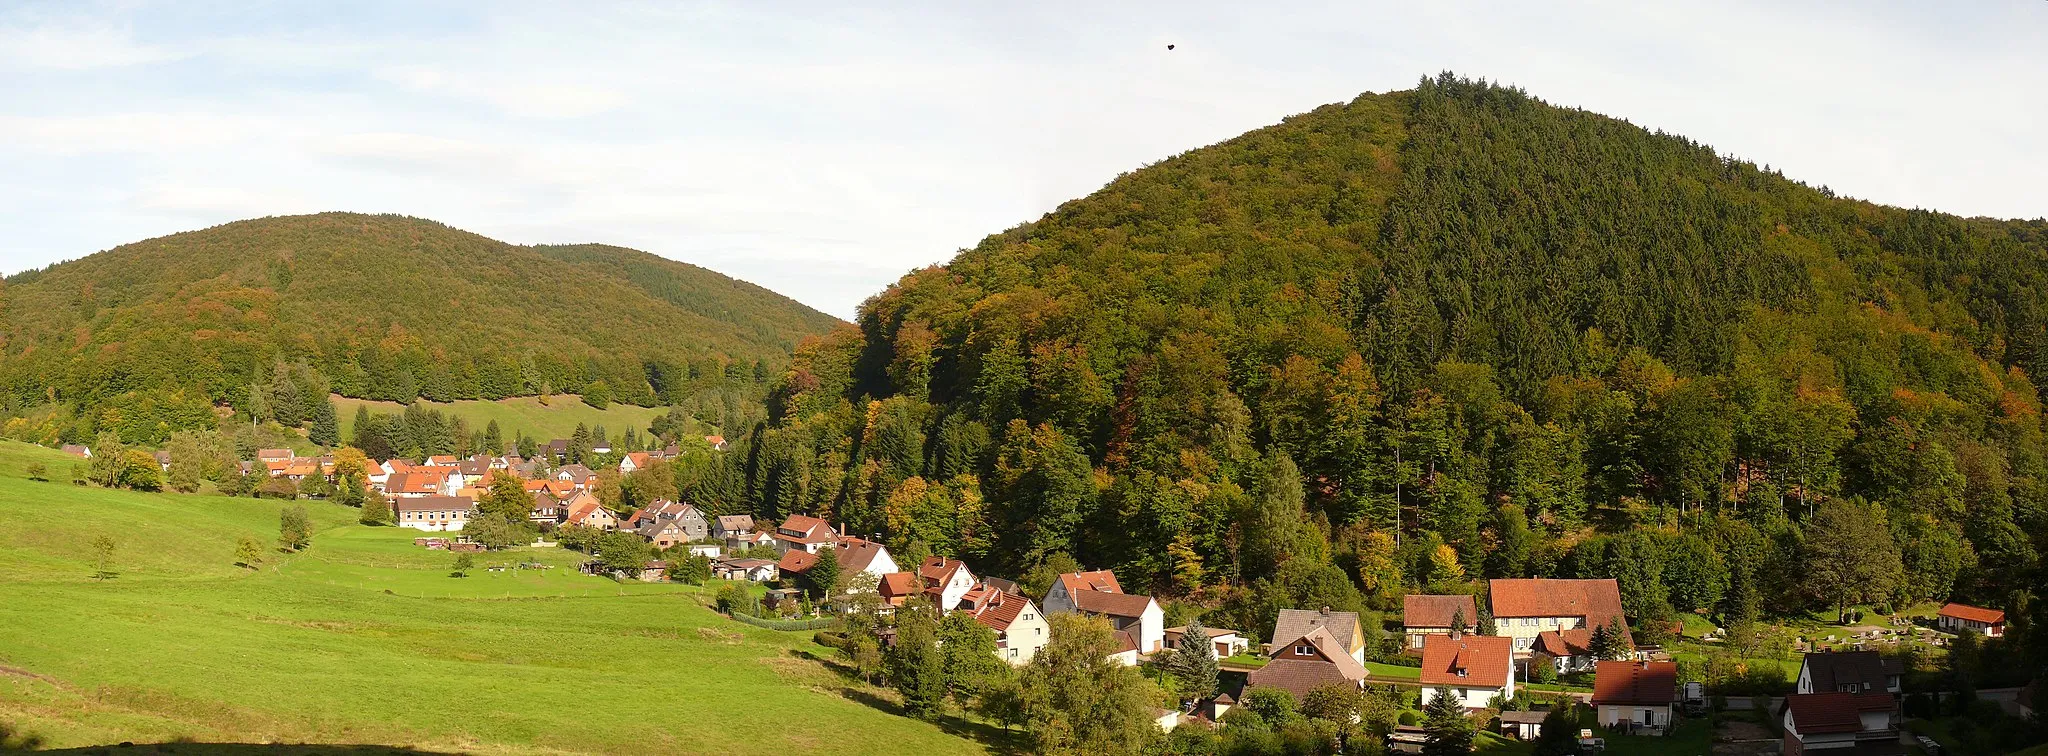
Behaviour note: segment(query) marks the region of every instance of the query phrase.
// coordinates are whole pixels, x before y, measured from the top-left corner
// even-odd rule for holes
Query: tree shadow
[[[424,751],[407,747],[363,744],[295,744],[209,743],[181,740],[159,743],[128,743],[45,750],[37,750],[41,740],[30,736],[19,739],[0,739],[0,753],[75,754],[82,756],[399,756],[441,756],[441,752]],[[6,733],[5,727],[0,727],[0,736]]]
[[[974,741],[998,754],[1022,754],[1030,752],[1027,735],[1024,731],[1008,729],[956,713],[948,713],[929,721],[947,734]],[[791,656],[817,662],[840,677],[845,684],[836,691],[844,698],[893,716],[908,717],[900,702],[875,693],[875,686],[863,679],[852,665],[829,654],[822,654],[804,649],[790,649]]]

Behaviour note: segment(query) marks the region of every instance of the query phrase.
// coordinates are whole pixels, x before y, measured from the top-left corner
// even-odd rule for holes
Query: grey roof
[[[1885,691],[1888,687],[1886,663],[1876,651],[1845,651],[1843,652],[1807,653],[1803,660],[1812,679],[1814,692],[1842,691],[1846,685],[1861,690]]]
[[[1269,640],[1272,645],[1286,643],[1307,635],[1317,627],[1326,627],[1347,653],[1358,651],[1352,646],[1358,636],[1359,618],[1358,613],[1334,611],[1325,608],[1320,610],[1280,609],[1273,633]]]

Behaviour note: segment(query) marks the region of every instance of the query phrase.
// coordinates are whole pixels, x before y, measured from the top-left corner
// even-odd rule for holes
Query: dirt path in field
[[[1724,718],[1719,721],[1715,734],[1712,753],[1716,756],[1753,756],[1776,753],[1780,742],[1771,736],[1770,732],[1761,725],[1751,721],[1733,718]]]

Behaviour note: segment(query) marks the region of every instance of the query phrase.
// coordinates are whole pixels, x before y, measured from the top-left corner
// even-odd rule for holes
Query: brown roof
[[[1859,699],[1865,696],[1843,692],[1821,692],[1808,694],[1790,694],[1785,699],[1785,705],[1791,714],[1792,728],[1802,735],[1829,733],[1855,733],[1862,730]]]
[[[1472,688],[1502,688],[1508,683],[1514,639],[1505,636],[1445,635],[1432,634],[1424,637],[1423,654],[1420,682],[1427,686],[1450,686]]]
[[[288,449],[266,448],[268,449],[259,449],[256,453],[257,460],[282,459],[288,459],[294,456],[292,451]]]
[[[821,519],[804,515],[791,514],[778,528],[778,537],[787,540],[804,543],[825,543],[835,537],[835,531]]]
[[[427,496],[421,497],[392,499],[392,505],[395,512],[426,511],[468,511],[474,508],[474,502],[468,498],[448,496]]]
[[[1492,614],[1496,618],[1519,617],[1582,617],[1587,628],[1595,626],[1610,626],[1616,618],[1621,618],[1624,635],[1628,633],[1627,623],[1620,599],[1617,581],[1611,579],[1496,579],[1489,582]]]
[[[1533,650],[1554,657],[1565,657],[1591,655],[1591,642],[1592,630],[1588,628],[1576,628],[1562,631],[1544,631],[1540,633],[1532,646]]]
[[[1598,661],[1595,671],[1595,691],[1591,700],[1594,705],[1668,705],[1676,699],[1677,681],[1676,662]]]
[[[1991,624],[2003,623],[2005,619],[2005,613],[2000,610],[1976,607],[1957,603],[1948,603],[1940,609],[1938,616],[1951,617],[1963,620]]]
[[[979,588],[987,594],[971,602],[972,609],[964,610],[973,615],[978,622],[998,632],[1005,632],[1021,615],[1024,610],[1032,605],[1029,599],[1018,595]],[[963,604],[969,604],[968,600],[963,600]]]
[[[601,503],[594,497],[584,494],[571,501],[565,521],[571,524],[583,524],[588,518],[601,513],[603,509]]]
[[[1318,610],[1284,609],[1279,611],[1270,645],[1278,645],[1291,642],[1308,634],[1317,627],[1327,627],[1333,637],[1343,644],[1347,652],[1355,651],[1352,645],[1358,636],[1359,616],[1354,612],[1331,611],[1327,607]]]
[[[878,593],[892,605],[900,605],[904,599],[920,592],[921,586],[915,574],[907,572],[895,572],[882,575],[878,585]],[[802,553],[794,551],[790,553]]]
[[[393,473],[386,479],[385,490],[392,493],[428,493],[440,491],[447,480],[445,476],[436,476],[414,472],[407,473]]]
[[[963,561],[934,555],[928,557],[922,564],[917,567],[917,574],[929,583],[942,584],[950,578],[954,570],[966,568]]]
[[[1298,646],[1306,645],[1310,647],[1313,654],[1336,666],[1347,678],[1361,680],[1370,674],[1342,645],[1327,627],[1316,627],[1307,634],[1284,645],[1273,648],[1270,655],[1276,660],[1303,660],[1295,651]]]
[[[1151,597],[1138,595],[1097,591],[1081,591],[1070,595],[1077,609],[1089,613],[1131,618],[1139,617],[1154,603]]]
[[[880,556],[886,552],[881,544],[854,537],[841,537],[835,541],[834,548],[837,559],[843,571],[852,572],[865,571]]]
[[[1476,603],[1472,595],[1405,595],[1403,601],[1404,608],[1403,619],[1404,626],[1412,628],[1452,628],[1454,618],[1462,616],[1466,630],[1477,626],[1478,620]]]
[[[754,527],[754,521],[752,515],[725,515],[717,517],[717,526],[723,532],[742,532],[751,531]]]
[[[1098,571],[1069,573],[1060,575],[1058,579],[1070,595],[1085,591],[1094,591],[1112,593],[1121,593],[1122,591],[1113,573],[1109,570],[1096,570]]]
[[[1017,594],[1021,594],[1020,587],[1013,581],[1001,578],[989,577],[984,576],[980,581],[988,587],[1008,593]]]
[[[1247,678],[1247,687],[1271,687],[1288,691],[1300,701],[1316,688],[1331,684],[1347,684],[1356,685],[1359,679],[1347,678],[1336,664],[1322,661],[1291,659],[1277,659],[1250,673]]]
[[[819,559],[816,555],[793,549],[784,553],[777,564],[780,571],[788,573],[801,573],[818,563]]]

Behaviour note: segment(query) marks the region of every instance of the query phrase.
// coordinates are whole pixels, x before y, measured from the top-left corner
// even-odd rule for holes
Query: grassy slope
[[[556,395],[544,406],[535,397],[523,397],[492,401],[460,401],[449,403],[424,402],[427,406],[466,420],[471,428],[480,431],[492,420],[497,420],[505,436],[510,439],[522,432],[542,441],[570,436],[578,423],[601,425],[616,439],[628,427],[644,432],[653,419],[665,412],[666,408],[649,408],[614,404],[603,410],[593,408],[571,395]],[[404,406],[394,402],[381,402],[333,396],[344,439],[351,437],[354,415],[358,406],[368,405],[373,413],[396,414],[403,412]]]
[[[620,585],[574,572],[575,555],[553,550],[487,556],[478,566],[536,560],[556,568],[447,577],[448,554],[414,549],[410,531],[357,527],[351,510],[314,502],[307,505],[321,531],[309,552],[248,571],[230,565],[237,535],[274,536],[278,503],[215,497],[135,494],[27,481],[10,474],[22,447],[0,449],[0,595],[0,724],[44,738],[46,748],[187,738],[204,743],[319,742],[489,752],[719,752],[961,753],[981,748],[932,724],[896,716],[882,693],[849,681],[812,657],[826,652],[804,634],[767,631],[731,622],[702,607],[699,589],[663,584]],[[120,542],[114,581],[90,582],[92,535],[110,533]]]

